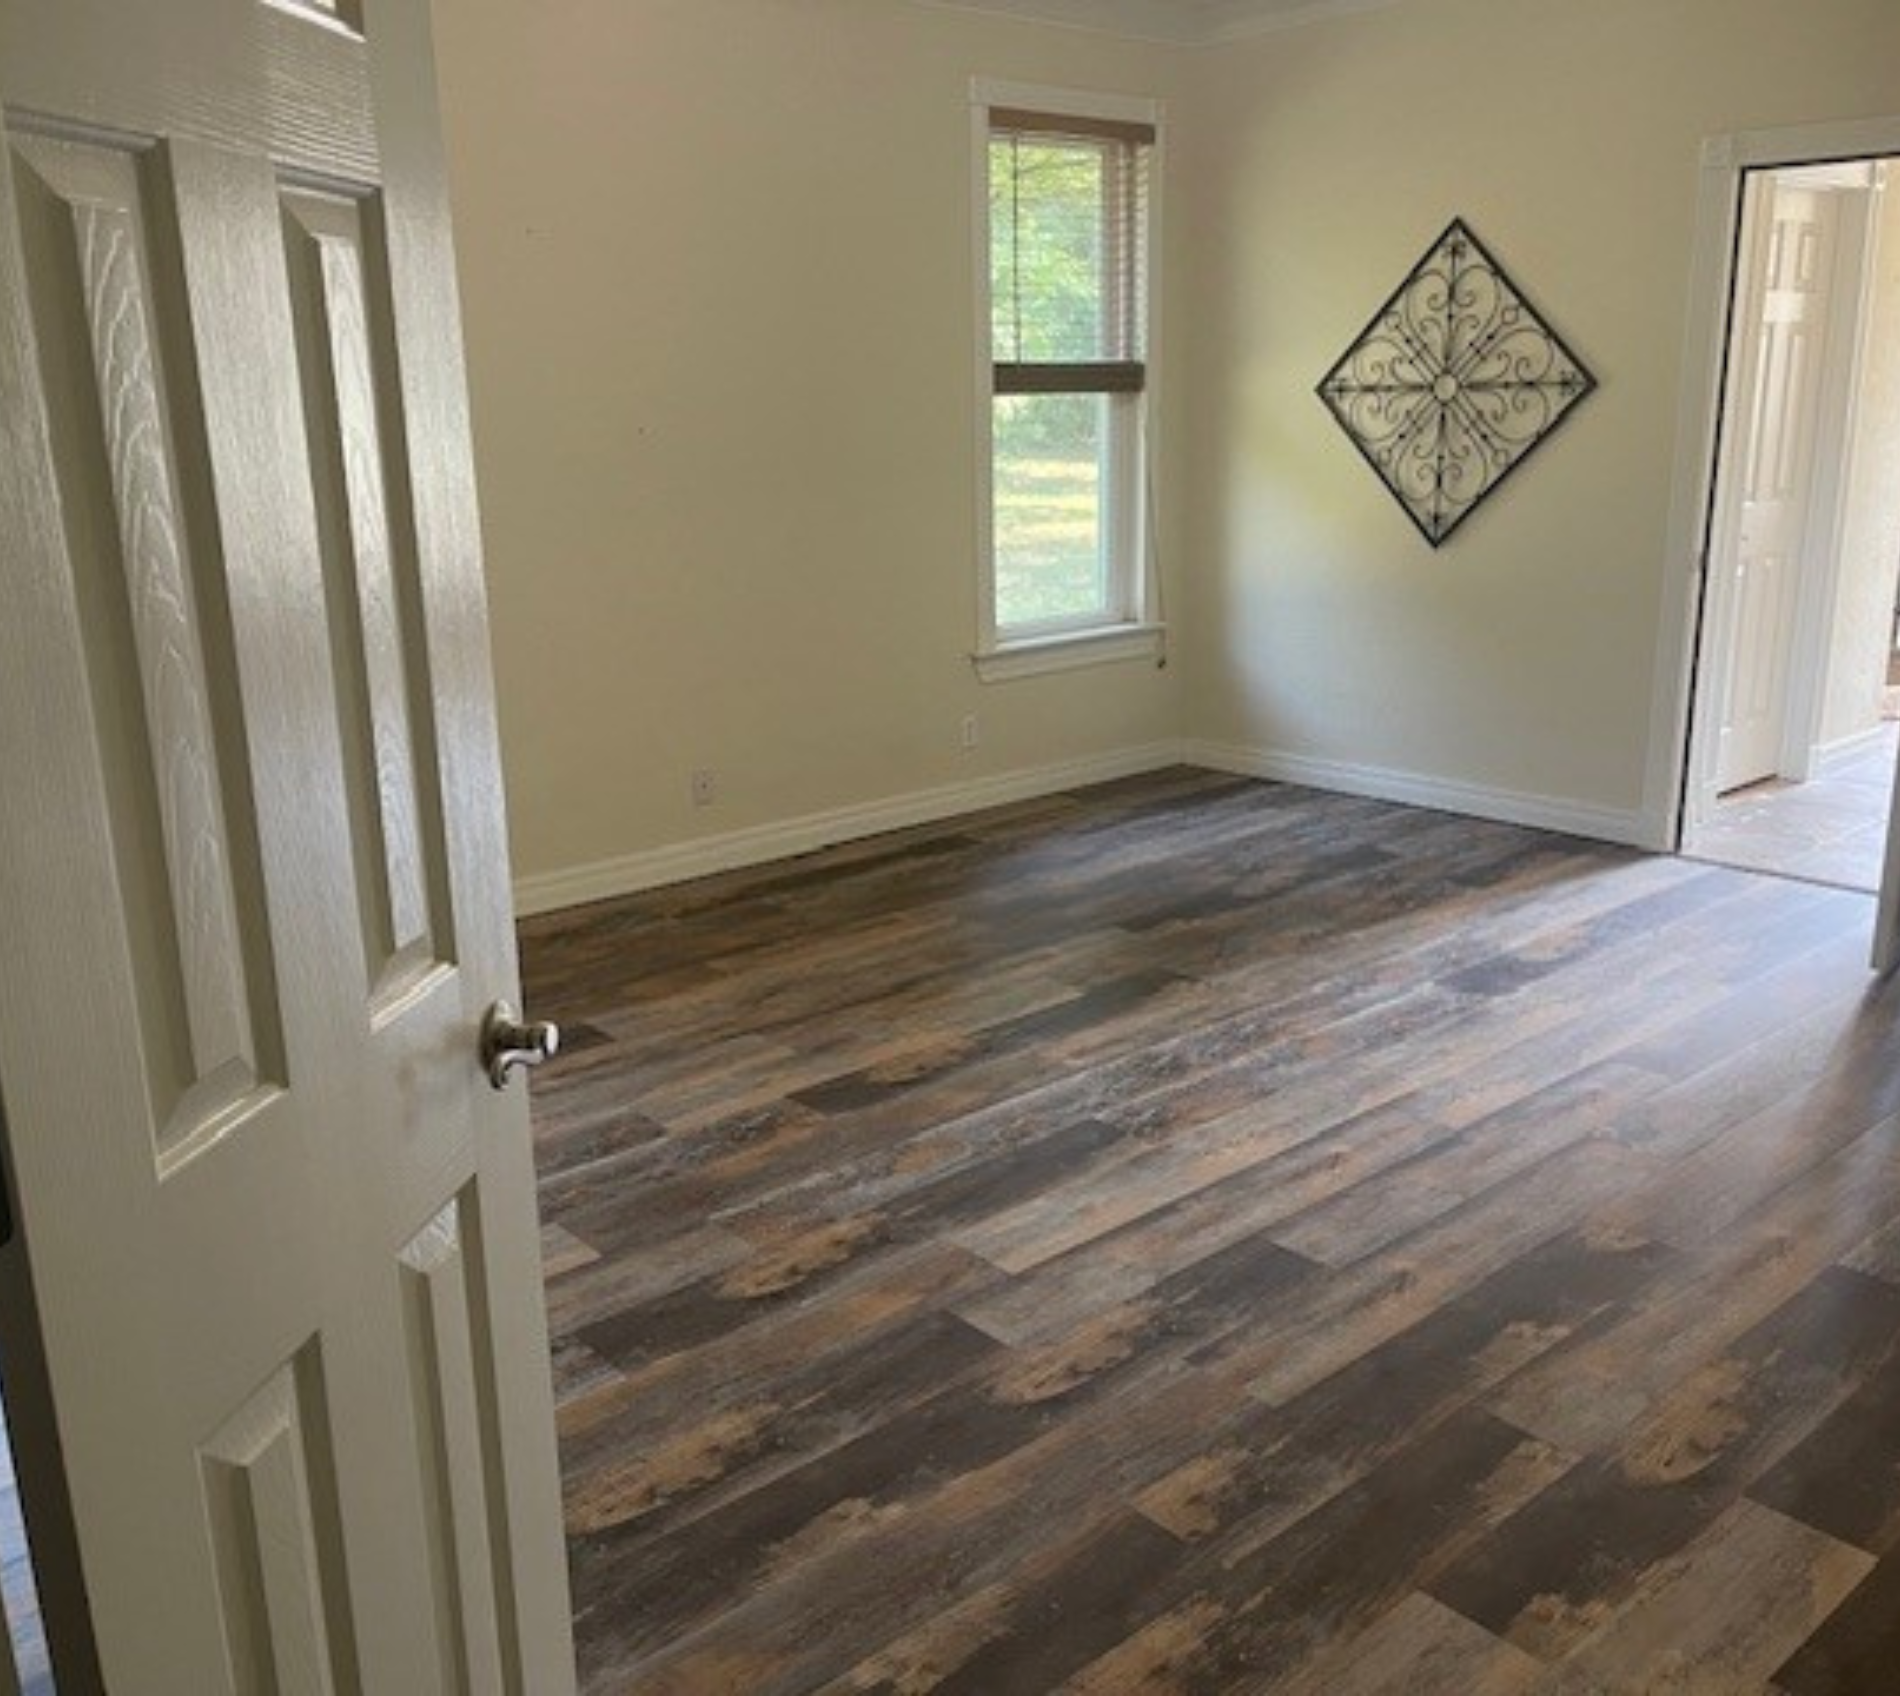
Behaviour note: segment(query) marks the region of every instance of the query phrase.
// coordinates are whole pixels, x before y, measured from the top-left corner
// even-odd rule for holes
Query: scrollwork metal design
[[[1455,219],[1318,387],[1320,397],[1432,546],[1440,546],[1596,386],[1595,379],[1535,310],[1464,222]]]

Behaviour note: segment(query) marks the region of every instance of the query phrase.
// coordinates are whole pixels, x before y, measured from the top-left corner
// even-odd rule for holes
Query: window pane
[[[1110,608],[1104,466],[1108,447],[1108,397],[1088,395],[1000,396],[994,400],[994,542],[997,624],[1006,627],[1108,615]]]
[[[1123,355],[1115,346],[1107,273],[1111,243],[1105,185],[1109,150],[1097,143],[1005,136],[992,140],[990,181],[993,338],[994,358],[1006,362],[1085,362]]]

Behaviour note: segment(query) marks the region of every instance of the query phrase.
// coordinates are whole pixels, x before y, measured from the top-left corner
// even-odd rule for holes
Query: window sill
[[[1164,626],[1156,624],[1133,624],[998,643],[993,649],[971,656],[978,677],[985,684],[1105,664],[1157,658],[1163,653]]]

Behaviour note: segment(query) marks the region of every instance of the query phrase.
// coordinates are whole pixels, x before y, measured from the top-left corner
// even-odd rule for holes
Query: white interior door
[[[1751,273],[1741,294],[1736,345],[1745,359],[1732,416],[1741,422],[1728,456],[1727,512],[1719,534],[1716,569],[1730,574],[1715,783],[1718,794],[1776,775],[1784,746],[1804,543],[1812,502],[1814,455],[1840,226],[1838,199],[1828,192],[1776,184],[1756,226]]]
[[[103,1682],[121,1696],[462,1692],[560,1696],[574,1680],[524,1101],[492,1092],[476,1060],[482,1012],[516,983],[479,556],[425,0],[0,0],[0,502],[7,608],[0,627],[0,1097]]]

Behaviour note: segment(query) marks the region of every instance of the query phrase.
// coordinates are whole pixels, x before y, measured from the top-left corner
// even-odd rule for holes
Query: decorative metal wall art
[[[1454,220],[1319,386],[1318,394],[1433,547],[1440,546],[1596,386],[1595,379],[1531,306],[1485,247],[1461,220]]]

